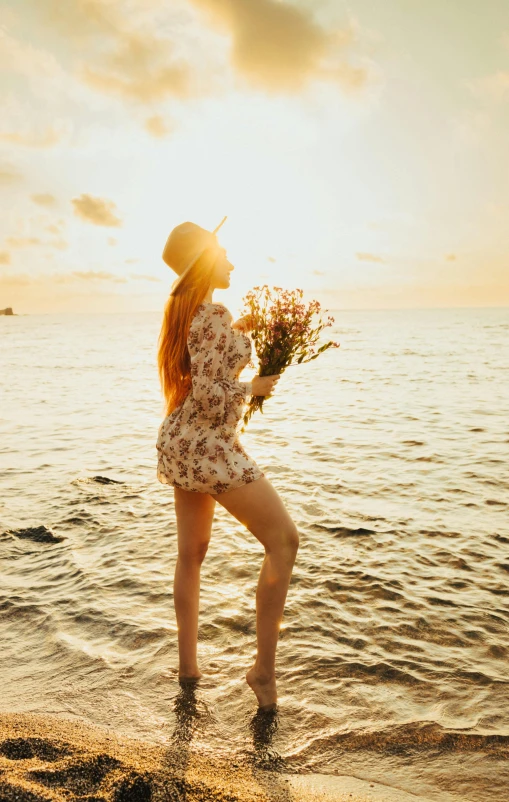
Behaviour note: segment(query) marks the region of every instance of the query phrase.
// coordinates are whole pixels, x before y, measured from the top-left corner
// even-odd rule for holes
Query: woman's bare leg
[[[214,499],[209,494],[186,491],[175,487],[174,492],[178,537],[178,556],[175,570],[174,585],[174,604],[177,620],[179,656],[179,678],[199,678],[201,674],[197,662],[197,646],[200,582],[200,569],[209,544],[215,505]]]
[[[266,549],[257,587],[256,600],[257,654],[255,663],[246,676],[247,681],[255,693],[260,707],[267,708],[274,706],[277,701],[275,674],[275,660],[278,638],[288,589],[299,543],[298,531],[277,492],[267,478],[262,478],[234,490],[212,496],[254,535]]]

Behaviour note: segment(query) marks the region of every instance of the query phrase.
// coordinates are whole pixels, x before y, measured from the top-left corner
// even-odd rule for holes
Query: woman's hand
[[[269,396],[277,384],[280,378],[280,375],[261,376],[256,375],[252,381],[252,396]]]
[[[244,333],[251,330],[253,326],[252,315],[248,314],[248,315],[243,316],[233,323],[231,327]]]

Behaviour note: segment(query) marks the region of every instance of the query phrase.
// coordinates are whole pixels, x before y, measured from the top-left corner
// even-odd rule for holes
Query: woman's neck
[[[212,292],[214,292],[210,289],[209,289],[206,294],[203,300],[204,303],[212,303]]]

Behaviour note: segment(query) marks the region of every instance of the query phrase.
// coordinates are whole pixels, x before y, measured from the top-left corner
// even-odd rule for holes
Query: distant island
[[[0,311],[0,315],[3,315],[10,316],[14,315],[12,307],[8,307],[4,309],[1,309]]]

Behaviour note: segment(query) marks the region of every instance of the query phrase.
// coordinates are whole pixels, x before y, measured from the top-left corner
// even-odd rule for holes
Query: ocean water
[[[176,680],[177,654],[172,588],[177,543],[172,490],[157,483],[155,442],[163,411],[155,366],[158,314],[0,317],[0,642],[0,710],[78,716],[121,733],[161,743],[180,742],[183,747],[289,772],[351,774],[440,800],[506,801],[509,783],[509,309],[335,312],[336,323],[330,335],[342,344],[311,364],[287,370],[262,415],[253,417],[243,437],[244,445],[279,491],[298,525],[301,539],[278,650],[279,714],[261,717],[243,677],[255,653],[255,588],[263,553],[261,545],[217,504],[211,546],[202,568],[199,656],[204,678],[194,695],[180,689]]]

